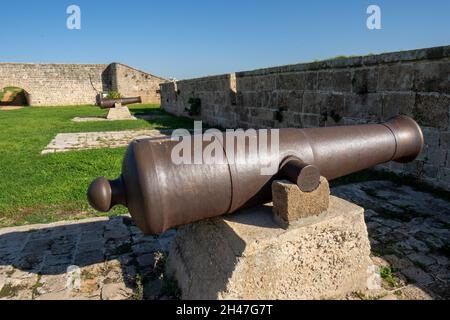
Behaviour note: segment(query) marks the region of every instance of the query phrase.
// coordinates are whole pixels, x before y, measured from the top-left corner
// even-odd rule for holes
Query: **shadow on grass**
[[[186,118],[188,117],[176,116],[168,113],[162,109],[158,108],[149,108],[143,107],[141,108],[135,105],[134,107],[130,108],[130,112],[136,117],[146,121],[156,129],[176,129],[181,128],[192,129],[194,124],[192,119]]]

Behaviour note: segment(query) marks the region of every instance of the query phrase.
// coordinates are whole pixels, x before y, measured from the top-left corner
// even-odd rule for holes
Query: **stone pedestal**
[[[346,201],[332,196],[329,201],[329,207],[325,212],[291,222],[288,229],[283,229],[274,221],[271,204],[247,210],[227,216],[194,223],[180,228],[174,241],[169,256],[167,271],[175,277],[181,290],[183,299],[327,299],[340,298],[349,293],[365,289],[370,275],[370,246],[362,208]]]
[[[136,120],[137,118],[131,115],[130,111],[129,111],[128,107],[116,104],[114,108],[109,109],[109,111],[107,117],[108,120]]]
[[[274,181],[272,184],[273,211],[275,220],[281,227],[288,228],[293,223],[300,219],[318,215],[328,210],[329,206],[330,193],[329,184],[325,177],[321,177],[319,186],[313,192],[304,192],[299,189],[297,185],[291,182],[282,180]]]

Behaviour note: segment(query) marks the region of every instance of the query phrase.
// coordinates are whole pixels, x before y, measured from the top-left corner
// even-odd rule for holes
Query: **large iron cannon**
[[[130,98],[110,99],[101,99],[97,102],[101,109],[114,108],[116,104],[127,105],[137,103],[142,103],[142,101],[141,97],[130,97]]]
[[[302,191],[313,191],[319,184],[320,175],[330,180],[393,160],[402,163],[414,160],[421,152],[424,141],[420,127],[412,118],[401,116],[382,124],[374,124],[303,129],[280,129],[276,138],[279,142],[278,152],[257,153],[250,149],[252,139],[261,140],[260,131],[254,130],[254,134],[242,131],[235,134],[235,140],[228,141],[222,133],[216,135],[221,144],[220,152],[225,159],[224,163],[212,164],[199,163],[195,164],[173,163],[173,148],[179,148],[179,142],[168,139],[162,140],[143,139],[132,142],[128,148],[123,163],[122,174],[117,180],[109,181],[105,178],[98,178],[89,186],[88,197],[91,206],[100,211],[108,211],[114,206],[120,204],[127,206],[136,224],[146,234],[158,234],[170,228],[203,219],[227,214],[248,206],[265,203],[271,200],[271,184],[274,179],[287,179],[297,184]],[[190,141],[193,152],[210,148],[210,143],[201,138],[199,143],[194,135]],[[239,153],[236,146],[229,149],[231,142],[244,141],[245,151]],[[269,174],[262,174],[264,168],[276,163],[276,172]],[[273,135],[267,139],[267,145],[271,145],[274,139]]]

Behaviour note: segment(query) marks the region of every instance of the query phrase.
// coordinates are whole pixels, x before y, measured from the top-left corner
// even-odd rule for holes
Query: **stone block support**
[[[331,197],[328,210],[319,215],[301,219],[287,229],[282,229],[274,222],[271,204],[243,211],[235,214],[191,224],[180,228],[170,251],[167,271],[175,277],[181,290],[183,299],[327,299],[340,298],[351,292],[365,289],[370,269],[370,246],[362,208],[336,197]]]

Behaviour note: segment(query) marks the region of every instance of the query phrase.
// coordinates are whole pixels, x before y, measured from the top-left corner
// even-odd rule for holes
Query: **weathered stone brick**
[[[236,80],[236,87],[238,92],[253,91],[255,90],[255,77],[247,76],[249,77],[237,77]]]
[[[433,179],[437,178],[439,170],[440,169],[436,166],[430,165],[424,165],[423,168],[423,174],[427,177]]]
[[[414,74],[414,68],[410,65],[391,65],[379,67],[379,71],[378,86],[377,91],[408,91],[412,90],[413,86]]]
[[[421,125],[426,126],[435,127],[435,128],[447,130],[449,126],[449,116],[450,98],[446,96],[433,94],[424,95],[422,94],[417,94],[415,106],[413,112],[414,117]]]
[[[382,117],[382,95],[375,93],[373,94],[349,94],[345,96],[345,111],[344,115],[347,117],[365,119],[372,122],[375,121],[380,121]]]
[[[416,176],[418,176],[423,173],[423,169],[424,163],[423,161],[415,160],[414,161],[407,163],[403,164],[403,170],[401,171],[406,171],[406,172]],[[397,162],[393,162],[392,168],[396,166],[394,164]]]
[[[340,123],[345,113],[345,99],[344,95],[340,94],[333,94],[319,94],[320,99],[320,103],[321,125],[334,125]]]
[[[358,119],[346,117],[345,117],[341,120],[343,126],[344,125],[349,125],[347,126],[354,125],[364,124],[367,122],[364,120]]]
[[[392,170],[400,172],[406,170],[405,165],[405,164],[395,162],[391,162],[390,167]],[[416,163],[414,167],[410,166],[409,170],[408,171],[410,172],[414,170],[417,170],[417,165]]]
[[[446,164],[446,168],[450,168],[450,150],[448,151],[447,152],[447,157]]]
[[[352,91],[352,77],[350,71],[323,71],[319,72],[318,79],[318,86],[319,90],[325,91],[325,90],[329,91],[348,92]]]
[[[257,118],[261,120],[274,120],[275,118],[275,116],[276,110],[272,109],[263,108],[259,108]]]
[[[253,117],[257,117],[259,112],[257,111],[260,109],[256,108],[248,108],[249,111],[251,116]]]
[[[444,131],[446,132],[441,132],[440,137],[439,143],[441,148],[444,149],[450,150],[450,131]]]
[[[398,115],[402,115],[413,116],[413,111],[415,103],[415,93],[388,93],[383,96],[383,119],[385,120]]]
[[[436,128],[428,127],[423,127],[421,128],[423,133],[424,139],[425,144],[431,147],[438,147],[441,134],[440,133]]]
[[[286,127],[301,128],[303,127],[303,119],[302,114],[301,114],[297,112],[292,112],[288,111],[284,113]]]
[[[257,93],[257,95],[261,102],[260,107],[265,108],[273,109],[276,108],[277,100],[277,93],[274,91],[261,91]]]
[[[307,128],[308,127],[317,127],[319,126],[320,118],[318,115],[305,114],[303,115],[302,116],[303,126]]]
[[[320,100],[320,93],[316,92],[304,92],[303,96],[302,107],[302,112],[305,113],[319,114],[320,112],[321,101]]]
[[[352,85],[352,92],[358,94],[364,94],[372,92],[376,92],[377,88],[378,80],[378,68],[365,68],[363,69],[359,69],[355,70],[353,74]]]
[[[438,148],[428,148],[426,156],[427,163],[440,167],[445,165],[447,150]]]
[[[241,91],[239,97],[239,105],[240,105],[247,108],[254,108],[261,107],[261,102],[260,95],[255,92],[251,91]]]
[[[448,76],[450,73],[450,60],[446,60],[444,61],[433,62],[427,63],[417,63],[415,66],[415,77],[414,90],[422,92],[440,92],[448,94],[450,93],[450,77]]]
[[[269,90],[275,90],[276,88],[276,76],[274,75],[268,75],[264,76],[261,76],[255,77],[254,88],[256,91]]]
[[[317,72],[297,72],[295,73],[284,73],[277,76],[276,82],[276,86],[278,90],[315,90],[317,87]]]
[[[444,182],[442,183],[449,184],[450,186],[450,169],[448,168],[442,168],[439,170],[438,177],[439,181]]]
[[[302,111],[303,91],[292,90],[288,91],[282,90],[284,91],[277,91],[277,99],[276,108],[278,108],[282,110],[288,110],[292,111],[301,112]]]
[[[273,128],[275,125],[275,121],[273,120],[261,120],[257,122],[261,125],[258,126],[261,128]]]

